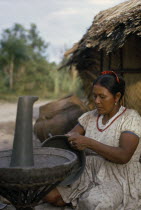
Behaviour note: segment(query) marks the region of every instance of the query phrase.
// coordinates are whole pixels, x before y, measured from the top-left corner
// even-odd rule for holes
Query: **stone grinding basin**
[[[55,148],[49,148],[43,147],[45,148],[35,148],[33,152],[34,156],[34,166],[28,167],[9,167],[11,159],[12,152],[11,150],[3,151],[0,152],[0,186],[6,186],[4,185],[13,186],[17,186],[21,188],[31,187],[37,185],[42,185],[54,183],[58,181],[61,181],[70,174],[72,169],[77,163],[77,156],[72,152],[63,149]]]
[[[71,170],[74,168],[78,161],[76,154],[70,151],[64,149],[58,148],[46,148],[48,147],[33,148],[32,133],[32,117],[33,109],[32,111],[33,103],[39,98],[35,96],[21,96],[18,101],[16,123],[14,139],[13,144],[13,150],[1,151],[0,154],[0,195],[4,197],[11,202],[12,205],[18,210],[32,210],[39,202],[42,198],[60,183],[64,179],[71,174]]]

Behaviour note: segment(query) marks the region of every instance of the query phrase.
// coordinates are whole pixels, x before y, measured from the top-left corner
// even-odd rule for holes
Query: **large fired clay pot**
[[[71,96],[52,102],[44,105],[40,107],[39,112],[39,117],[35,123],[34,127],[34,131],[36,135],[42,143],[45,139],[46,139],[50,137],[50,134],[54,136],[55,135],[62,135],[66,133],[72,129],[77,123],[78,118],[85,112],[89,110],[88,109],[85,105],[78,97],[74,96]]]

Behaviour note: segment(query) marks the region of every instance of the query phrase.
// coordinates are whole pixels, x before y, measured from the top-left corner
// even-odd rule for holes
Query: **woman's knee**
[[[63,200],[58,190],[57,189],[56,187],[55,189],[54,189],[51,191],[45,196],[44,195],[43,201],[46,202],[50,203],[56,206],[64,206],[66,204]]]
[[[79,199],[79,204],[78,202],[79,209],[92,210],[101,210],[99,209],[106,210],[112,210],[116,208],[117,210],[117,207],[121,204],[121,200],[119,200],[117,195],[117,200],[111,196],[111,197],[106,195],[108,194],[103,195],[97,194],[98,195],[94,194],[87,194],[89,193],[85,194]]]
[[[44,196],[43,201],[46,202],[51,203],[55,203],[61,196],[58,190],[57,189],[56,187],[55,189],[54,189]]]
[[[79,209],[91,210],[95,209],[96,210],[101,210],[99,209],[106,210],[113,210],[114,208],[113,209],[113,204],[102,201],[94,199],[84,198],[86,199],[80,199],[79,202],[78,207],[79,205]]]

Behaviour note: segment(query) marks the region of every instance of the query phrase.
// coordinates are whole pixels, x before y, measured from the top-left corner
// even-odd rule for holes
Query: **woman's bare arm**
[[[68,136],[74,134],[72,133],[77,133],[81,135],[84,135],[85,134],[85,130],[83,128],[80,124],[77,124],[72,130],[67,133]]]
[[[122,164],[126,164],[131,158],[135,151],[137,147],[139,142],[139,138],[136,135],[128,133],[122,133],[120,139],[119,147],[115,147],[104,144],[93,139],[82,136],[78,134],[75,133],[71,135],[68,140],[73,142],[74,148],[81,150],[85,149],[86,148],[92,149],[94,151],[98,154],[102,156],[106,159],[112,162]]]

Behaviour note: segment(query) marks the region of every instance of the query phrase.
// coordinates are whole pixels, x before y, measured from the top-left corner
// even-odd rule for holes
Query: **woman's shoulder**
[[[137,111],[133,109],[127,109],[123,116],[122,120],[121,123],[122,121],[121,128],[121,132],[130,131],[134,133],[138,136],[141,137],[141,128],[140,130],[141,122],[141,117]]]
[[[79,117],[79,119],[87,119],[87,120],[97,117],[98,114],[96,109],[86,112]]]
[[[93,117],[98,115],[98,113],[96,109],[92,110],[89,111],[84,113],[83,116],[86,116]]]
[[[91,110],[93,111],[89,111],[85,113],[82,115],[80,115],[82,116],[78,118],[78,122],[79,122],[81,126],[83,126],[84,129],[86,129],[89,123],[92,122],[96,121],[97,115],[98,115],[97,110]]]
[[[137,118],[141,119],[141,117],[139,113],[134,109],[131,109],[127,108],[125,113],[124,116],[126,117],[133,118]]]

